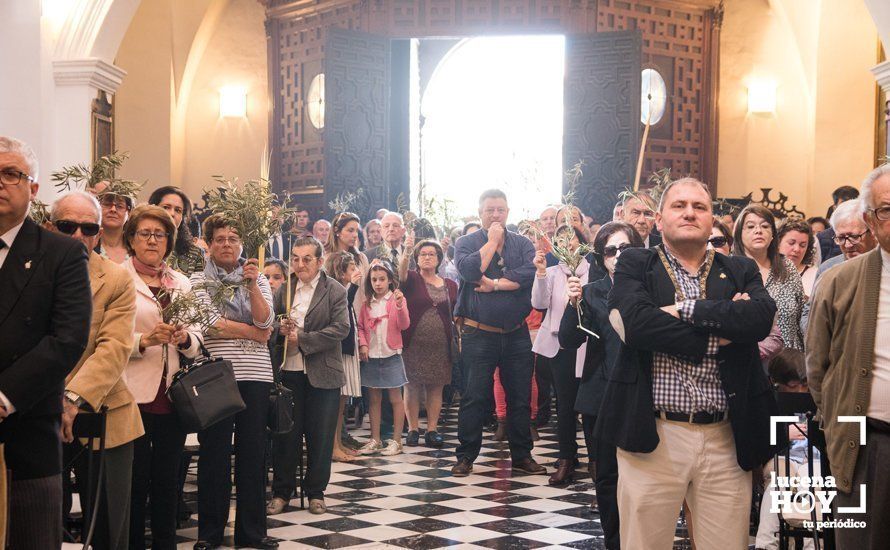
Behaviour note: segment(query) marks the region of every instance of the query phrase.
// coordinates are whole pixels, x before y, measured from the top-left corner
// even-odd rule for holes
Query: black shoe
[[[443,436],[436,431],[428,431],[425,435],[425,442],[426,446],[436,448],[440,448],[444,445],[444,440]]]
[[[512,464],[512,470],[530,474],[546,474],[546,469],[529,457],[530,458],[525,458],[518,461],[514,460]]]
[[[221,545],[216,545],[206,541],[199,540],[193,545],[193,550],[211,550],[215,548],[219,548]]]
[[[276,549],[280,546],[277,541],[269,537],[265,537],[259,541],[251,543],[246,544],[242,544],[236,543],[236,548],[250,548],[254,549],[269,550]]]
[[[419,432],[416,430],[410,430],[407,435],[405,442],[406,445],[411,447],[418,446],[419,442]]]
[[[472,473],[473,467],[473,462],[466,458],[462,458],[452,467],[451,472],[454,477],[465,477]]]

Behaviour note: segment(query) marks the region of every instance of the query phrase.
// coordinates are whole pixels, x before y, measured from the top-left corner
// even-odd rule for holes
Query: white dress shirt
[[[21,229],[24,223],[24,218],[22,222],[12,228],[0,237],[0,239],[5,245],[0,251],[0,270],[3,267],[13,243]],[[0,391],[0,402],[6,410],[8,414],[12,414],[16,409],[6,396]]]
[[[867,416],[885,422],[890,422],[890,348],[887,344],[890,339],[890,254],[881,248],[882,267],[878,310],[876,328],[871,393]]]
[[[299,329],[304,328],[305,318],[320,277],[320,271],[309,283],[297,282],[292,302],[290,315]],[[305,371],[303,356],[298,346],[289,346],[287,356],[284,364],[282,368],[286,371],[297,372],[301,372]]]

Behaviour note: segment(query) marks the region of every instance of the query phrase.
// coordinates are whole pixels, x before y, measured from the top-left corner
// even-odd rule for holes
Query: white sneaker
[[[390,456],[397,455],[402,453],[402,445],[400,442],[393,440],[388,440],[385,447],[381,450],[379,454],[383,456]]]
[[[374,439],[370,439],[361,447],[355,452],[359,455],[370,455],[377,454],[384,446],[378,441]]]

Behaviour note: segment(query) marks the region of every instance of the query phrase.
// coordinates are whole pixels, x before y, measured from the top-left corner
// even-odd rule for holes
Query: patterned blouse
[[[805,302],[804,289],[799,275],[794,264],[786,258],[781,258],[785,263],[785,269],[789,273],[784,282],[777,281],[771,273],[765,285],[767,291],[776,303],[778,310],[776,318],[776,322],[785,347],[803,350],[803,335],[800,328],[800,321]]]
[[[181,256],[174,250],[167,259],[167,264],[173,269],[189,277],[196,272],[203,271],[205,264],[205,259],[203,251],[197,246],[191,245],[188,252]]]

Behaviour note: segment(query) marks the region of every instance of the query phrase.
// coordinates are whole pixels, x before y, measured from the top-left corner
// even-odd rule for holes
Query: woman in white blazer
[[[134,344],[125,373],[126,382],[139,407],[146,434],[135,440],[131,502],[130,549],[145,549],[145,523],[146,501],[150,494],[153,549],[175,549],[179,467],[186,434],[181,428],[166,391],[180,365],[180,353],[189,358],[197,357],[200,347],[200,331],[166,324],[162,318],[162,308],[169,304],[170,297],[192,290],[188,278],[168,267],[165,262],[174,247],[176,230],[173,220],[165,210],[157,206],[145,205],[134,208],[124,229],[124,237],[130,256],[123,265],[130,273],[136,286],[136,312]]]

